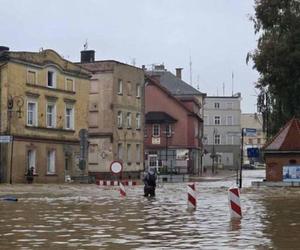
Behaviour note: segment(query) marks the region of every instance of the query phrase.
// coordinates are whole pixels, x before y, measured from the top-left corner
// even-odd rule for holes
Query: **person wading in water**
[[[144,196],[146,197],[151,196],[149,197],[153,197],[155,196],[156,180],[156,175],[154,171],[150,169],[146,175],[143,180],[144,182]]]

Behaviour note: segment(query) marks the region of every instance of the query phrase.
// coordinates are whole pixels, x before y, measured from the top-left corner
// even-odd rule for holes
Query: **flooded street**
[[[195,183],[198,192],[197,203],[197,210],[192,212],[187,210],[187,202],[186,183],[174,184],[159,184],[156,198],[152,199],[143,198],[143,186],[127,187],[127,198],[121,198],[117,189],[112,187],[101,187],[94,185],[32,185],[0,186],[0,195],[11,194],[19,198],[19,202],[0,201],[0,243],[1,249],[300,249],[299,237],[300,233],[300,189],[294,188],[253,188],[249,186],[251,180],[258,180],[263,178],[263,171],[244,171],[245,177],[241,197],[243,216],[241,220],[231,220],[229,216],[227,189],[235,182],[234,178],[226,181],[204,182]]]

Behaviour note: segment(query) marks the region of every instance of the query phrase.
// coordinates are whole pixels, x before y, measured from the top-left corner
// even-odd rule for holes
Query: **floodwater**
[[[251,180],[258,180],[263,178],[263,171],[244,171],[244,187],[241,192],[241,199],[243,215],[242,220],[231,220],[229,215],[227,189],[236,181],[231,179],[225,181],[205,182],[196,182],[197,196],[197,208],[194,212],[187,210],[187,204],[186,183],[172,184],[160,184],[157,190],[157,197],[152,199],[143,198],[143,186],[127,187],[127,198],[121,198],[117,188],[109,187],[99,187],[95,185],[6,185],[0,186],[0,195],[9,194],[14,195],[19,198],[19,202],[0,201],[0,249],[151,249],[300,249],[300,189],[294,188],[255,188],[249,187]]]

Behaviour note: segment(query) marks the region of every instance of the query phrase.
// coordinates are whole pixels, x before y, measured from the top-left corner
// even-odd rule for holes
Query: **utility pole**
[[[244,135],[244,128],[242,128],[241,131],[241,153],[240,166],[239,181],[239,188],[242,188],[242,174],[243,158],[243,151]]]

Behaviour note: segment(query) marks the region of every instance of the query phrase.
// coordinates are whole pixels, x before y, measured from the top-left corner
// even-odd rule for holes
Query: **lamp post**
[[[11,144],[10,167],[10,184],[12,184],[12,180],[13,164],[13,157],[14,143],[14,139],[13,135],[11,135],[11,126],[12,116],[13,114],[17,114],[18,116],[16,117],[21,118],[22,116],[22,108],[24,104],[24,100],[22,96],[9,96],[8,99],[7,107],[8,109],[8,134],[12,136],[11,137],[12,139]],[[15,110],[14,108],[15,104],[17,106]]]
[[[213,133],[213,139],[212,152],[210,157],[212,158],[212,174],[216,173],[215,172],[214,169],[215,171],[214,167],[215,169],[215,160],[217,157],[217,155],[215,151],[215,136],[217,133],[218,132],[216,128],[214,128]]]

